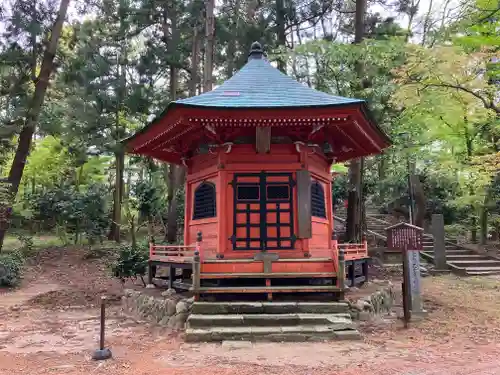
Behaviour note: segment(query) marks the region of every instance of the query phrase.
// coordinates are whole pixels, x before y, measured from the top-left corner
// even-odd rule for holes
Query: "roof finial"
[[[256,41],[252,43],[250,52],[248,58],[248,60],[255,59],[261,59],[264,54],[261,44],[257,41]]]

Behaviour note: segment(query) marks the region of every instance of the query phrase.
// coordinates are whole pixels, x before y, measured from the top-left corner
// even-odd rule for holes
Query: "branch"
[[[487,9],[479,9],[477,10],[484,11],[488,11],[489,13],[485,15],[475,22],[477,23],[481,23],[487,20],[493,16],[500,11],[500,7],[496,9],[485,10]]]
[[[488,100],[479,94],[470,89],[463,86],[444,83],[430,83],[424,85],[424,89],[428,87],[439,87],[450,88],[466,92],[474,96],[480,100],[483,104],[486,109],[490,109],[494,110],[497,114],[500,114],[500,107],[496,106],[492,100]]]
[[[440,116],[440,120],[452,130],[454,131],[455,130],[451,124],[444,120],[443,116]]]

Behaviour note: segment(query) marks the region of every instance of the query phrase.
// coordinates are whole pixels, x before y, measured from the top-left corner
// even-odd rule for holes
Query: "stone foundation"
[[[168,327],[175,330],[184,330],[187,319],[191,311],[194,300],[194,298],[186,298],[176,293],[174,289],[169,289],[161,294],[161,296],[152,296],[137,290],[126,289],[122,298],[122,308],[124,313],[155,324]]]
[[[395,302],[396,295],[394,285],[389,281],[380,281],[374,280],[372,283],[381,285],[379,289],[371,294],[358,299],[355,301],[349,301],[349,311],[352,319],[365,321],[370,319],[388,314],[391,310]]]

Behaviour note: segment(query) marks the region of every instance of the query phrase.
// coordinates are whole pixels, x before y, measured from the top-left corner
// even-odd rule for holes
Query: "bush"
[[[30,206],[34,219],[49,223],[56,228],[61,239],[65,244],[69,240],[66,235],[66,232],[73,234],[76,244],[83,234],[87,236],[90,245],[103,238],[108,227],[109,220],[109,216],[106,204],[107,189],[104,185],[94,184],[81,191],[72,186],[63,186],[35,194],[30,197]]]
[[[127,245],[121,245],[118,258],[112,266],[112,272],[115,277],[120,278],[123,283],[128,278],[135,278],[144,276],[147,270],[149,254],[148,253],[148,246],[140,242],[137,246]]]
[[[24,260],[23,256],[20,251],[16,250],[8,253],[0,254],[0,286],[9,287],[17,286],[21,280],[21,276],[22,268],[24,264]]]
[[[28,257],[32,255],[33,255],[34,247],[33,238],[30,236],[28,236],[21,234],[18,237],[18,239],[21,243],[21,247],[17,249],[24,257]]]

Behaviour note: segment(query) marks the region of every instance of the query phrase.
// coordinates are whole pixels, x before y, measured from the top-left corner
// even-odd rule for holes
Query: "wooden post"
[[[199,300],[200,278],[200,256],[198,251],[196,250],[194,254],[192,268],[193,266],[192,275],[192,288],[195,301]]]
[[[341,247],[338,251],[338,270],[337,274],[338,286],[342,292],[345,288],[345,260],[344,251]]]
[[[112,354],[109,348],[105,348],[105,313],[106,297],[101,295],[101,303],[100,326],[99,349],[95,350],[92,355],[92,359],[97,360],[105,360],[111,358]]]
[[[173,284],[175,280],[176,274],[176,269],[171,265],[168,266],[169,272],[169,277],[168,284],[168,288],[171,289],[173,288]]]
[[[149,260],[148,263],[148,285],[154,285],[153,282],[153,266],[151,260]]]
[[[365,259],[362,264],[362,273],[365,278],[365,281],[363,282],[367,283],[369,280],[368,274],[369,266],[368,268],[369,263],[368,250],[368,246],[366,237],[363,237],[363,244],[366,258]]]
[[[370,258],[366,258],[363,263],[362,265],[363,269],[363,275],[365,278],[365,282],[366,284],[369,280],[369,264]]]
[[[332,261],[334,264],[335,266],[335,260],[336,258],[338,262],[338,244],[337,235],[334,233],[332,233],[332,242],[331,240],[332,246]],[[333,280],[332,281],[333,283]]]
[[[105,335],[105,305],[106,297],[102,295],[101,300],[101,307],[100,326],[100,339],[99,350],[103,350],[104,349]]]
[[[365,237],[363,237],[362,240],[363,247],[365,252],[365,256],[368,256],[368,248],[367,241]]]
[[[350,265],[346,265],[348,277],[350,281],[350,286],[353,287],[355,286],[356,272],[355,274],[356,266],[356,262],[355,260],[351,260],[350,263]]]
[[[404,324],[405,328],[408,328],[408,324],[411,318],[410,312],[411,308],[410,295],[409,285],[410,287],[409,276],[409,267],[407,253],[407,246],[404,247],[403,254],[403,274],[402,293],[402,297],[404,317]]]
[[[198,230],[196,239],[196,243],[195,247],[196,247],[195,251],[199,251],[198,252],[200,255],[200,260],[204,259],[203,258],[203,255],[201,251],[202,233],[203,232],[199,231]]]
[[[148,283],[146,287],[149,288],[154,288],[153,279],[155,276],[156,267],[153,265],[152,261],[152,257],[154,253],[154,244],[150,242],[149,247],[149,251],[148,270]]]

